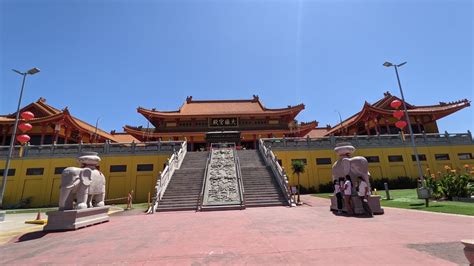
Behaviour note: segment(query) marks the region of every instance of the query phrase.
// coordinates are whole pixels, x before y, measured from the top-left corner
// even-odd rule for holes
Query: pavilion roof
[[[80,131],[85,132],[91,134],[96,134],[106,139],[116,142],[114,136],[105,131],[95,127],[71,115],[67,107],[62,110],[60,110],[47,104],[45,98],[40,98],[38,101],[31,103],[24,107],[20,109],[20,112],[29,111],[33,112],[36,117],[29,121],[30,124],[37,124],[47,122],[56,122],[60,121],[65,122],[73,126]],[[5,115],[0,115],[0,125],[14,124],[15,120],[16,112],[11,114]]]
[[[179,110],[175,111],[158,111],[154,109],[147,109],[140,107],[136,110],[148,118],[161,118],[184,117],[209,116],[227,116],[234,115],[238,116],[247,115],[259,116],[278,115],[283,115],[287,114],[295,117],[299,112],[305,108],[304,104],[299,104],[295,106],[289,106],[285,108],[276,108],[278,109],[266,108],[261,102],[258,96],[254,95],[253,99],[245,100],[193,100],[192,96],[188,97]]]
[[[389,104],[394,100],[402,100],[386,91],[383,98],[372,104],[365,102],[362,108],[362,110],[337,125],[327,132],[327,136],[343,128],[346,128],[355,124],[365,117],[366,114],[370,113],[374,113],[391,116],[395,110]],[[433,116],[435,120],[439,119],[464,108],[470,106],[470,101],[466,99],[462,99],[454,102],[447,102],[449,103],[441,102],[436,105],[417,106],[407,103],[406,102],[408,115],[429,115]]]

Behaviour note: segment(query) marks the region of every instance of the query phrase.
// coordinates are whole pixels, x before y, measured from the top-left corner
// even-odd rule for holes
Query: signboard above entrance
[[[230,118],[209,118],[209,127],[237,127],[238,125],[238,118],[236,117],[232,117]]]

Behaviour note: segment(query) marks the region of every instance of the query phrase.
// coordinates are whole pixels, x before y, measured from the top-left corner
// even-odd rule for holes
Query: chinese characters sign
[[[238,125],[238,119],[236,118],[210,118],[209,121],[209,127],[237,127]]]

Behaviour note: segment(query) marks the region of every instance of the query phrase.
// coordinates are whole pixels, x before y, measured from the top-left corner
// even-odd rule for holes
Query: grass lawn
[[[385,207],[392,207],[426,211],[446,213],[467,215],[474,216],[474,203],[470,203],[453,201],[438,201],[430,200],[429,207],[425,207],[425,201],[421,199],[418,199],[416,189],[404,189],[400,190],[391,190],[390,192],[391,200],[385,200],[385,191],[379,191],[376,193],[382,196],[381,205]],[[329,198],[333,193],[320,193],[318,194],[313,194],[313,196],[325,198]]]

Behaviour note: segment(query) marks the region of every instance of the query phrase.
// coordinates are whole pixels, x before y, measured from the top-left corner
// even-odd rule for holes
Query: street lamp
[[[402,100],[403,107],[405,112],[406,121],[408,125],[409,131],[410,136],[417,165],[419,177],[420,178],[422,182],[422,186],[423,186],[424,176],[423,178],[423,173],[416,146],[413,132],[408,113],[406,105],[402,88],[398,72],[398,67],[400,67],[406,64],[408,62],[404,62],[400,64],[393,64],[389,62],[386,61],[383,65],[383,66],[388,67],[394,67],[397,78],[398,83]],[[426,199],[426,204],[428,207],[428,199]]]
[[[33,68],[25,72],[23,72],[13,69],[11,70],[23,76],[23,78],[19,97],[14,126],[12,135],[10,141],[10,145],[3,174],[3,178],[0,190],[0,208],[4,209],[3,208],[3,198],[5,191],[7,180],[8,172],[13,151],[18,124],[19,118],[19,113],[24,87],[25,81],[27,75],[33,75],[41,71],[37,68]],[[4,221],[4,213],[0,211],[0,221]]]

